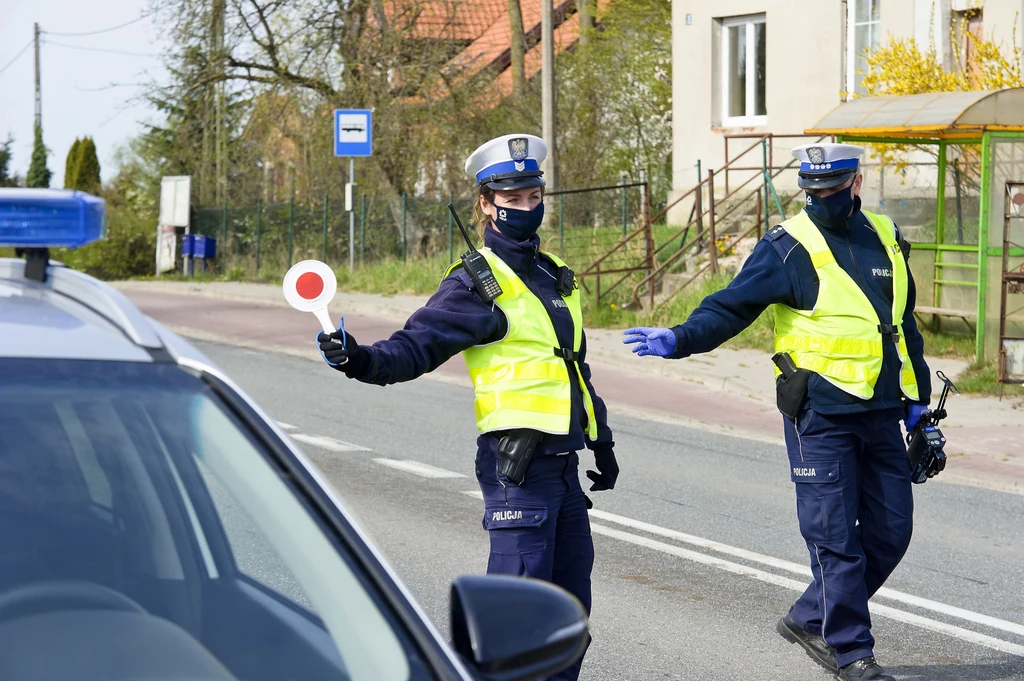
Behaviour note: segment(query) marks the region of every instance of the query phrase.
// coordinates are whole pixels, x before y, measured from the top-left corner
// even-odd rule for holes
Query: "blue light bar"
[[[63,247],[76,248],[104,238],[106,229],[104,200],[86,193],[68,190],[42,189],[0,188],[0,246],[13,246],[31,248]]]

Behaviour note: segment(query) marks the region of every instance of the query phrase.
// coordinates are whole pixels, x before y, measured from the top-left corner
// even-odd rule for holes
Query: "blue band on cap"
[[[807,173],[835,171],[836,170],[854,170],[858,168],[859,164],[858,159],[842,159],[840,160],[817,164],[802,162],[800,168],[800,172]]]
[[[479,184],[483,182],[492,175],[496,175],[519,172],[529,172],[536,173],[539,169],[538,161],[528,158],[519,162],[510,160],[487,166],[476,174],[476,178]],[[516,167],[518,163],[520,167]]]

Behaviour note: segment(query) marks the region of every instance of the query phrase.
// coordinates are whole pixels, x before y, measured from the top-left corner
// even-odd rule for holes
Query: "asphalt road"
[[[776,634],[773,626],[809,580],[808,555],[798,531],[793,492],[784,449],[770,443],[724,436],[667,423],[627,417],[611,412],[621,476],[615,490],[591,494],[597,559],[594,576],[593,640],[581,677],[591,681],[650,679],[764,680],[829,679],[828,675]],[[428,378],[383,389],[350,381],[317,362],[230,346],[197,344],[287,429],[325,474],[441,629],[447,630],[448,585],[457,574],[484,571],[488,547],[473,469],[475,442],[471,389]],[[905,560],[872,605],[877,658],[903,681],[1024,679],[1024,497],[974,487],[928,484],[915,487],[916,520],[914,541]],[[593,463],[587,452],[581,453],[581,472]]]

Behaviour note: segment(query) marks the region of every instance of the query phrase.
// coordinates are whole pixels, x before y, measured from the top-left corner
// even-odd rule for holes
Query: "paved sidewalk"
[[[769,356],[762,351],[723,349],[678,361],[635,357],[621,342],[621,330],[588,329],[588,360],[594,372],[595,386],[613,410],[682,422],[695,426],[747,437],[781,441],[780,417],[774,405],[774,382]],[[232,282],[192,283],[147,280],[115,283],[149,315],[187,335],[277,350],[318,359],[310,347],[318,326],[313,316],[289,309],[278,286]],[[952,463],[942,477],[947,481],[981,485],[1024,493],[1024,401],[953,395],[948,405],[950,416],[943,424]],[[401,327],[404,320],[427,300],[427,296],[385,296],[373,294],[339,293],[330,306],[332,316],[346,315],[346,326],[363,344],[382,339]],[[455,357],[434,374],[442,380],[467,382],[461,357]],[[953,379],[967,365],[963,361],[929,358],[931,370],[941,369]]]

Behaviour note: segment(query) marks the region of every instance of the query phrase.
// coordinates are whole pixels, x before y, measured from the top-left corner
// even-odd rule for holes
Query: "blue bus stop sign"
[[[368,110],[334,110],[334,130],[335,156],[344,157],[367,157],[372,155],[372,112]]]

